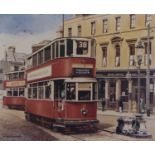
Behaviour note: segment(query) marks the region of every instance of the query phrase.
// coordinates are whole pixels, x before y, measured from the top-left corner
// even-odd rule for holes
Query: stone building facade
[[[147,62],[148,30],[148,22],[151,27],[149,40],[150,39],[149,47],[150,51],[150,106],[151,110],[155,103],[155,15],[133,14],[99,14],[97,15],[76,15],[72,18],[64,21],[64,36],[68,37],[70,36],[93,37],[96,41],[96,61],[97,77],[99,85],[99,100],[105,102],[105,108],[108,109],[118,110],[120,98],[124,99],[123,100],[124,111],[136,111],[138,106],[137,100],[138,84],[138,72],[137,55],[138,51],[136,47],[139,40],[143,42],[143,47],[142,62],[140,66],[140,95],[144,102],[143,103],[144,109],[146,104],[146,74]]]

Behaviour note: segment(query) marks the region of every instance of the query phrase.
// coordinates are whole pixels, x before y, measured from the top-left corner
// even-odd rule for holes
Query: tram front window
[[[75,83],[67,83],[67,100],[75,100],[76,98],[76,92],[75,89],[76,91]]]
[[[90,100],[91,98],[90,99],[91,95],[90,91],[79,91],[78,94],[78,100]]]
[[[78,83],[78,100],[91,100],[91,83]]]

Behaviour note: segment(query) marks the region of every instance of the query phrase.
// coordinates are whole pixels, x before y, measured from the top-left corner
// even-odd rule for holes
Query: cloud
[[[56,14],[40,14],[42,15],[36,14],[32,14],[23,15],[17,14],[14,14],[10,15],[0,15],[0,59],[4,58],[4,53],[5,49],[9,46],[15,46],[16,48],[16,52],[20,52],[31,53],[31,50],[32,44],[35,44],[43,40],[51,40],[55,38],[56,36],[56,32],[58,28],[62,23],[62,15]]]
[[[16,52],[23,52],[28,54],[32,52],[31,48],[33,44],[35,44],[43,40],[51,40],[55,38],[56,36],[55,30],[50,30],[52,31],[47,31],[45,32],[32,35],[31,34],[19,33],[15,35],[16,34],[1,33],[0,36],[0,59],[3,59],[4,58],[4,54],[7,47],[10,46],[15,46],[16,48]]]

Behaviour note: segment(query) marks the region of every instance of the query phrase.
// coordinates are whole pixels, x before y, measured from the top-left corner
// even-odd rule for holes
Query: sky
[[[62,24],[62,15],[60,14],[0,14],[0,59],[4,59],[4,52],[8,47],[9,46],[15,46],[16,48],[16,52],[18,52],[31,53],[31,49],[32,45],[37,43],[43,40],[51,40],[57,37],[56,31],[58,30],[59,26],[63,25]],[[65,15],[65,19],[67,19],[71,17],[73,15]]]

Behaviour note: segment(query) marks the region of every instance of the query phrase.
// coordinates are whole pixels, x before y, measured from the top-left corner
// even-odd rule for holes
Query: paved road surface
[[[24,118],[24,114],[23,111],[10,110],[6,109],[0,108],[0,141],[37,141],[50,141],[57,140],[57,139],[46,132],[45,132],[41,129],[36,126],[36,125],[26,121]]]

